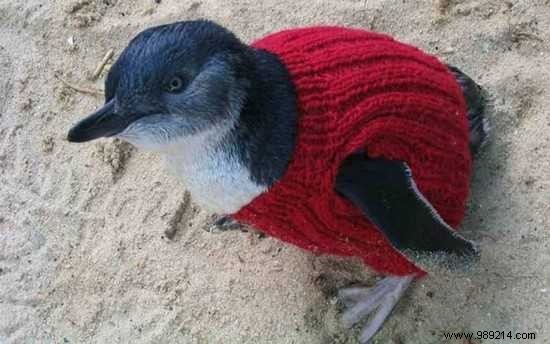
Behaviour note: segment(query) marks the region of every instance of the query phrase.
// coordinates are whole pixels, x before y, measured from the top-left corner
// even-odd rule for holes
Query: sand
[[[63,140],[70,125],[103,102],[94,90],[101,89],[105,72],[96,81],[88,79],[110,48],[118,55],[133,35],[152,25],[185,19],[210,18],[230,28],[246,41],[283,28],[316,24],[350,25],[385,32],[440,56],[478,80],[493,95],[493,139],[476,161],[469,211],[462,229],[466,236],[481,243],[482,259],[472,271],[459,272],[439,271],[416,283],[396,309],[394,315],[376,339],[375,343],[469,343],[461,340],[444,341],[443,331],[495,331],[534,332],[537,338],[520,343],[550,343],[550,37],[550,4],[548,0],[499,0],[401,1],[389,0],[307,1],[285,0],[276,1],[98,0],[18,1],[0,0],[0,343],[358,343],[339,323],[340,308],[334,301],[335,288],[354,282],[372,284],[377,278],[357,261],[315,256],[251,231],[220,231],[212,227],[212,216],[199,209],[158,156],[136,150],[126,143],[106,140],[76,146]],[[70,89],[60,78],[93,91],[88,94]],[[519,343],[515,340],[474,341],[470,343]]]

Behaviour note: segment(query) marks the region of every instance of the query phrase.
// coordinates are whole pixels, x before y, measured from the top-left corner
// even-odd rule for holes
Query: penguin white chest
[[[220,214],[230,214],[236,212],[251,201],[256,197],[267,190],[265,186],[259,185],[252,181],[251,175],[247,168],[233,155],[218,148],[205,146],[199,143],[195,144],[188,141],[173,148],[166,156],[168,162],[181,179],[186,189],[190,191],[193,201],[206,210],[212,212]]]

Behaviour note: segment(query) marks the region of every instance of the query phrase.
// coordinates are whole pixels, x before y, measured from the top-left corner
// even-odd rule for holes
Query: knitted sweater
[[[335,192],[334,183],[341,163],[349,155],[363,148],[369,156],[405,161],[409,165],[418,188],[450,226],[455,228],[462,220],[469,189],[471,158],[468,145],[469,135],[465,101],[461,89],[448,69],[436,58],[382,34],[335,27],[316,27],[279,32],[256,41],[253,46],[276,54],[287,67],[296,88],[299,114],[297,140],[292,160],[284,176],[269,189],[233,215],[236,220],[254,226],[269,235],[316,253],[361,257],[365,263],[378,272],[396,275],[414,274],[423,275],[423,271],[392,247],[384,236],[355,205]]]

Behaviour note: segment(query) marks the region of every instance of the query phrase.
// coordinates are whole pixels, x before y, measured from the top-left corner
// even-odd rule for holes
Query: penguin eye
[[[182,78],[178,76],[173,76],[169,81],[166,86],[166,90],[171,93],[176,93],[182,90],[184,83]]]

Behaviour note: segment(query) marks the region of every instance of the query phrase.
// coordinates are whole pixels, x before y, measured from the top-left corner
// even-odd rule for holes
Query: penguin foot
[[[207,231],[212,232],[217,231],[215,230],[224,231],[242,229],[242,228],[241,224],[232,218],[228,216],[215,216],[214,221],[209,227]]]
[[[387,277],[381,280],[373,288],[361,287],[349,287],[340,289],[337,298],[344,305],[345,309],[342,319],[345,325],[350,328],[372,313],[372,318],[364,327],[361,332],[360,341],[361,344],[368,344],[374,336],[381,328],[383,324],[414,278],[414,275],[396,276]]]

